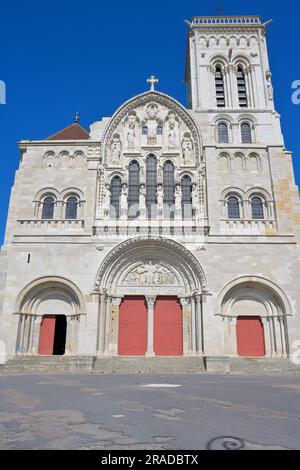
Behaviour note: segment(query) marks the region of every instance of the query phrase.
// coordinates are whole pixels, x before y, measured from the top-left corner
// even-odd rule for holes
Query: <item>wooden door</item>
[[[154,312],[154,351],[157,356],[179,356],[183,354],[183,333],[182,310],[181,305],[177,297],[157,297]]]
[[[42,355],[53,355],[54,341],[55,329],[56,319],[56,315],[45,315],[43,317],[40,329],[39,344],[38,353]]]
[[[236,330],[237,336],[237,351],[239,356],[265,356],[265,352],[264,331],[262,323],[260,317],[238,317]]]
[[[147,350],[147,307],[144,297],[136,296],[129,296],[124,298],[120,306],[119,321],[118,355],[126,356],[144,356]]]

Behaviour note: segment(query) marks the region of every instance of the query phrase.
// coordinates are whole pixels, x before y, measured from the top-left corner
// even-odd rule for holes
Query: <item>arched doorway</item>
[[[290,304],[283,291],[277,286],[269,280],[255,276],[246,276],[233,281],[224,288],[219,297],[217,307],[217,313],[223,317],[224,321],[224,351],[225,355],[234,356],[259,356],[276,357],[280,358],[285,357],[289,354],[289,346],[287,324],[287,319],[291,312]]]
[[[147,238],[138,237],[123,242],[110,252],[104,260],[98,272],[96,283],[96,289],[100,291],[100,312],[98,354],[111,355],[146,355],[175,356],[202,353],[202,315],[200,298],[202,293],[206,291],[206,281],[201,267],[196,258],[180,244],[171,240],[159,237]]]
[[[62,355],[65,353],[66,345],[67,323],[65,315],[44,315],[42,319],[40,330],[39,340],[39,344],[38,353],[42,355]]]
[[[47,355],[53,355],[76,354],[78,345],[78,333],[80,317],[84,312],[84,303],[82,295],[77,287],[72,283],[66,279],[55,277],[48,277],[35,280],[23,290],[19,296],[16,307],[19,314],[19,324],[16,349],[18,353],[25,353]]]

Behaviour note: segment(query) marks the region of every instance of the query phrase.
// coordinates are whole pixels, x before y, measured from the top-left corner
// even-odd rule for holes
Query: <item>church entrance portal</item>
[[[45,355],[63,355],[65,351],[67,324],[65,315],[44,315],[42,320],[40,332],[39,347],[38,354]]]
[[[148,342],[153,337],[153,349],[156,356],[179,356],[183,354],[183,338],[182,315],[182,309],[179,300],[174,296],[160,296],[156,298],[153,319],[154,323],[153,328],[153,335],[149,333],[149,320],[148,315],[150,315],[145,297],[141,296],[125,296],[120,306],[119,321],[119,331],[118,354],[122,356],[144,356],[147,352]]]

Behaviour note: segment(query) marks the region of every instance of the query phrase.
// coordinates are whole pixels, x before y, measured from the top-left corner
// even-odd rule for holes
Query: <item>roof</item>
[[[87,130],[82,127],[77,123],[79,122],[76,122],[72,124],[52,135],[46,138],[45,140],[85,140],[89,139],[90,136]]]

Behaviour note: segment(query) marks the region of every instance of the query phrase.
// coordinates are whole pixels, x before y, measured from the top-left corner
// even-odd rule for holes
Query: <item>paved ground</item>
[[[198,375],[161,376],[149,375],[33,375],[29,376],[0,376],[0,449],[192,449],[219,448],[224,446],[224,436],[233,436],[244,441],[244,447],[252,449],[271,448],[300,449],[300,377],[253,377]],[[227,446],[242,445],[239,441],[227,440]],[[151,387],[155,385],[168,385]]]

